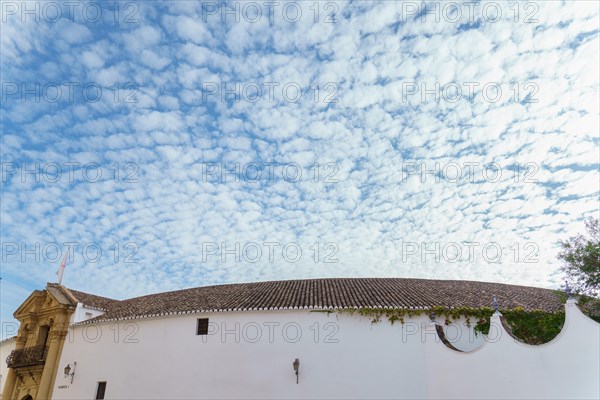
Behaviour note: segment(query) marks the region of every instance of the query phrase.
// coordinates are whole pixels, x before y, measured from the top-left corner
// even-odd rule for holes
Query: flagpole
[[[62,281],[63,275],[65,269],[67,258],[69,253],[68,249],[56,273],[58,276],[58,284],[60,285]]]

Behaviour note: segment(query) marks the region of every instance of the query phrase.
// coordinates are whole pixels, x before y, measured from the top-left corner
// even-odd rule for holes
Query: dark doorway
[[[105,395],[106,387],[106,382],[98,382],[98,384],[96,396],[96,400],[103,400]]]
[[[47,343],[49,335],[50,327],[48,326],[41,326],[40,328],[37,343],[38,341],[38,346],[47,346]]]

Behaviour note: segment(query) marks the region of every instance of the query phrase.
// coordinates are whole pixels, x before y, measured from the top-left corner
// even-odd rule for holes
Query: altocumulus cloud
[[[227,3],[177,1],[98,4],[84,11],[83,3],[63,12],[60,19],[40,2],[32,15],[22,12],[20,2],[2,2],[2,278],[2,319],[6,321],[27,292],[51,280],[69,241],[73,250],[64,283],[71,287],[118,298],[199,285],[288,278],[351,276],[387,276],[484,280],[558,288],[557,241],[581,229],[580,219],[598,214],[598,17],[598,5],[593,2],[483,2],[473,7],[430,2],[426,11],[419,2],[296,2],[267,6],[262,3]]]

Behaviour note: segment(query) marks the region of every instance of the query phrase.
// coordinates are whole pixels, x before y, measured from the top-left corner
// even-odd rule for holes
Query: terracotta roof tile
[[[491,306],[493,295],[497,298],[501,308],[510,309],[520,306],[528,310],[536,309],[551,312],[563,311],[563,305],[554,290],[504,284],[469,281],[392,278],[332,278],[324,279],[292,280],[220,285],[201,287],[155,294],[119,301],[72,290],[73,295],[83,304],[108,311],[103,315],[88,321],[92,322],[106,320],[139,318],[151,315],[164,315],[191,312],[239,310],[257,310],[303,308],[349,308],[372,307],[405,308],[427,308],[435,306],[454,307],[468,306],[473,307]]]
[[[71,289],[67,289],[79,302],[88,307],[106,311],[115,308],[120,301],[104,297],[86,293],[78,291]]]

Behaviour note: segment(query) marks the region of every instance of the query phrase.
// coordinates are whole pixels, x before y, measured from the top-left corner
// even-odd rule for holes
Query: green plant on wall
[[[462,307],[450,308],[438,306],[427,309],[413,309],[365,308],[320,310],[319,312],[358,315],[370,319],[372,323],[378,323],[386,318],[392,325],[398,322],[403,324],[407,318],[411,318],[423,315],[430,315],[433,311],[440,322],[443,317],[444,324],[448,325],[464,316],[467,327],[473,326],[475,334],[488,334],[490,327],[490,319],[495,310],[490,307]],[[546,343],[552,340],[561,332],[565,319],[565,312],[550,312],[539,310],[526,310],[520,306],[512,309],[499,309],[510,327],[514,336],[525,343],[536,345]],[[576,296],[581,311],[589,317],[600,323],[600,299],[586,296]],[[556,291],[555,293],[563,305],[567,299],[567,295],[561,291]]]
[[[365,308],[334,310],[329,311],[342,314],[359,315],[370,319],[372,323],[379,323],[385,318],[392,324],[398,322],[403,324],[405,319],[422,315],[429,315],[434,311],[438,320],[443,319],[446,326],[464,316],[467,326],[474,324],[473,328],[476,334],[489,334],[490,318],[494,312],[493,308],[485,307],[480,308],[460,307],[454,308],[434,307],[425,310],[404,309]],[[499,309],[511,328],[514,336],[525,343],[536,345],[546,343],[555,338],[561,332],[565,319],[565,312],[554,313],[537,310],[527,311],[520,307],[512,309]],[[596,320],[600,320],[598,315],[590,315]]]
[[[448,325],[464,316],[467,326],[471,326],[474,322],[474,331],[478,334],[488,334],[490,326],[490,318],[494,312],[493,308],[485,307],[480,308],[462,307],[453,308],[433,307],[425,310],[403,309],[365,308],[337,310],[340,314],[357,314],[370,319],[372,324],[380,322],[385,318],[392,324],[397,322],[404,323],[405,319],[422,315],[428,315],[435,312],[437,318],[444,320],[444,324]],[[514,336],[526,343],[533,344],[547,343],[559,334],[564,324],[565,312],[552,313],[539,310],[527,311],[519,307],[510,310],[502,309],[500,311],[512,329]]]
[[[519,307],[511,310],[501,310],[502,314],[511,328],[513,335],[522,341],[529,344],[541,344],[549,342],[559,334],[564,324],[565,316],[565,312],[551,313],[538,310],[526,311],[523,308]],[[490,326],[489,319],[479,320],[474,329],[476,333],[488,334]]]

